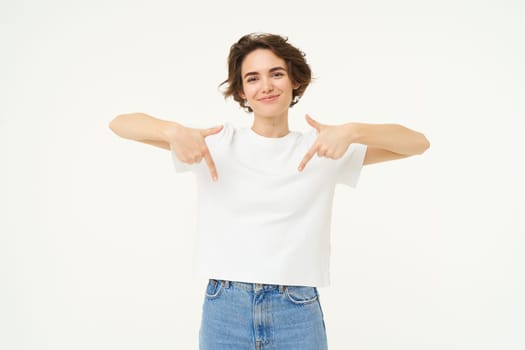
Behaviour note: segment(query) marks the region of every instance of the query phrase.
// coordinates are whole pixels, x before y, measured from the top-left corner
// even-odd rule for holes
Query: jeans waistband
[[[283,293],[287,288],[287,286],[283,285],[266,284],[256,283],[252,283],[235,281],[211,279],[209,280],[211,284],[221,283],[225,288],[229,288],[232,286],[235,288],[244,290],[249,291],[255,291],[255,292],[263,290],[271,290],[278,289],[279,293]]]

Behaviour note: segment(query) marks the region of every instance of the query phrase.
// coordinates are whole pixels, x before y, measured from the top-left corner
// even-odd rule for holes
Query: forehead
[[[286,64],[284,60],[276,55],[269,49],[257,49],[247,54],[242,63],[241,69],[241,73],[244,74],[248,72],[259,72],[266,71],[272,68],[277,67],[282,67],[286,69]]]

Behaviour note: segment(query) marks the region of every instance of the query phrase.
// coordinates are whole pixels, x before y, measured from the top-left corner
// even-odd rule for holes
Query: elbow
[[[116,117],[111,120],[108,124],[109,129],[113,131],[115,134],[119,135],[119,130],[122,118],[123,115],[117,115]]]
[[[109,129],[113,131],[114,133],[115,131],[115,122],[116,118],[115,118],[111,120],[108,124]]]
[[[426,135],[421,134],[422,139],[421,141],[420,150],[419,154],[423,154],[425,152],[430,148],[430,144],[429,140],[424,136]]]

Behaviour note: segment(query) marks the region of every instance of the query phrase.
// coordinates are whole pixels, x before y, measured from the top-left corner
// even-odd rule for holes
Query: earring
[[[244,106],[249,107],[250,107],[250,106],[247,99],[245,99],[244,102]]]

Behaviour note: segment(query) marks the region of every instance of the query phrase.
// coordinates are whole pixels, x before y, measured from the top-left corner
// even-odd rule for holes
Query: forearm
[[[429,148],[430,144],[426,137],[421,133],[397,124],[376,124],[354,123],[349,123],[344,125],[353,143],[360,143],[368,146],[386,150],[402,155],[412,155],[421,154]]]
[[[109,124],[110,129],[118,135],[124,138],[139,141],[149,140],[154,141],[170,142],[170,133],[172,134],[176,128],[182,126],[179,124],[171,121],[163,120],[153,117],[143,113],[130,113],[119,115],[114,118]]]

